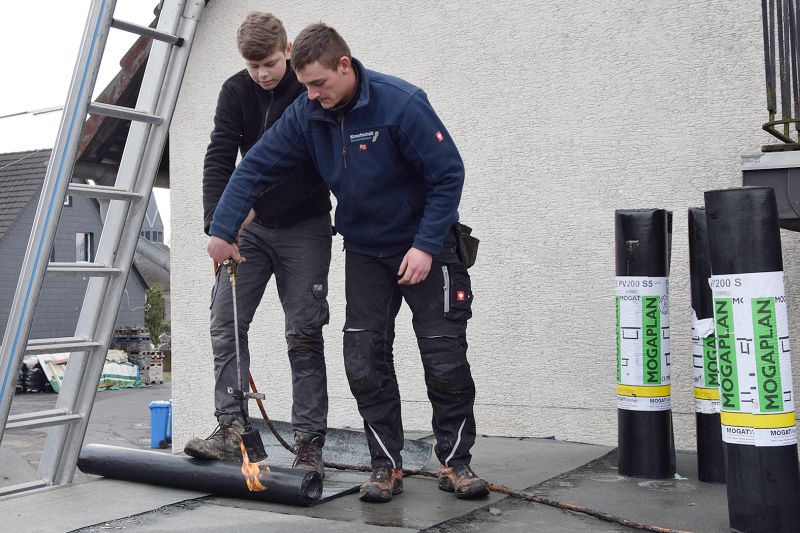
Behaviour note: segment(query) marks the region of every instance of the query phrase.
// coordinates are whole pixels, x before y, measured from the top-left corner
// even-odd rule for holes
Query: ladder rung
[[[65,275],[68,274],[74,274],[86,276],[103,277],[115,277],[122,273],[121,269],[102,264],[85,262],[74,263],[70,262],[52,262],[48,264],[48,273]]]
[[[82,418],[81,414],[69,413],[62,409],[54,409],[50,410],[8,416],[8,421],[6,425],[6,429],[16,429],[25,428],[30,429],[60,425],[76,422]]]
[[[103,115],[122,119],[142,122],[152,124],[161,124],[164,118],[130,108],[97,102],[93,102],[89,104],[88,111],[90,114]]]
[[[33,339],[29,340],[26,350],[26,354],[45,353],[72,352],[81,349],[94,349],[101,346],[100,342],[80,337],[61,337],[59,338],[49,338]]]
[[[111,24],[112,27],[120,30],[161,41],[178,46],[183,46],[183,39],[174,35],[151,28],[119,20],[114,17]]]
[[[47,486],[47,482],[43,480],[37,480],[0,488],[0,497],[6,496],[23,492],[29,491]]]
[[[128,191],[122,188],[111,186],[103,186],[87,184],[71,183],[69,186],[69,194],[100,199],[117,200],[123,200],[132,201],[141,199],[142,195],[138,193]]]

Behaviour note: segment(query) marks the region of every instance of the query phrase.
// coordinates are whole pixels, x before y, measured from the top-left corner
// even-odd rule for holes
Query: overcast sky
[[[91,0],[27,0],[18,2],[3,2],[3,15],[0,21],[0,116],[18,112],[38,110],[64,104],[90,5]],[[61,116],[60,112],[34,116],[29,115],[0,119],[0,153],[53,147]],[[134,35],[111,29],[97,81],[95,95],[100,93],[119,71],[119,61],[136,39]],[[115,15],[119,19],[147,26],[154,19],[153,10],[158,0],[118,0]],[[156,189],[156,197],[168,237],[169,218],[168,193]]]

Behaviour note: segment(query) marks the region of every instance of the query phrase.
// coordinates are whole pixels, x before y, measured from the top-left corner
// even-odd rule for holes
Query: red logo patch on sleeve
[[[359,144],[359,149],[362,151],[366,151],[367,149],[367,145],[365,144]]]
[[[444,137],[441,131],[437,130],[435,133],[435,136],[438,142],[442,142],[444,139]]]
[[[465,292],[466,291],[460,290],[456,292],[456,300],[460,302],[462,302],[466,300],[466,297]]]

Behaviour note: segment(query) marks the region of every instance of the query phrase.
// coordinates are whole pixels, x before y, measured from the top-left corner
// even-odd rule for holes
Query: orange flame
[[[267,489],[265,485],[261,483],[260,476],[261,472],[271,472],[268,466],[257,463],[250,463],[245,447],[243,442],[239,442],[243,460],[241,470],[245,478],[248,489],[252,492],[259,491],[263,491]]]

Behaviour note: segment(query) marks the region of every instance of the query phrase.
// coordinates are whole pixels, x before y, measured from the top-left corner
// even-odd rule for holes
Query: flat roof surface
[[[451,494],[438,490],[435,479],[420,477],[405,478],[404,492],[386,504],[363,504],[353,492],[310,507],[298,507],[222,497],[209,494],[101,478],[78,473],[74,485],[0,499],[3,529],[20,532],[109,531],[228,531],[246,528],[271,532],[343,531],[348,533],[419,531],[444,532],[477,531],[499,532],[532,531],[564,532],[583,531],[631,531],[635,529],[589,516],[494,493],[485,499],[473,501],[458,500]],[[537,438],[479,437],[473,450],[475,471],[490,482],[659,527],[698,532],[728,532],[726,486],[697,482],[696,454],[684,452],[677,455],[678,478],[658,481],[629,478],[617,474],[615,448]],[[151,400],[169,398],[169,383],[141,389],[100,392],[92,417],[87,441],[144,449],[149,443],[148,405]],[[1,486],[35,479],[35,446],[41,444],[44,432],[8,432],[0,449]],[[42,409],[56,395],[19,395],[12,411]],[[357,485],[365,473],[332,473],[329,478]],[[414,432],[406,436],[431,443],[431,436]],[[24,463],[6,471],[16,458]],[[426,465],[433,471],[438,466],[435,460]]]

